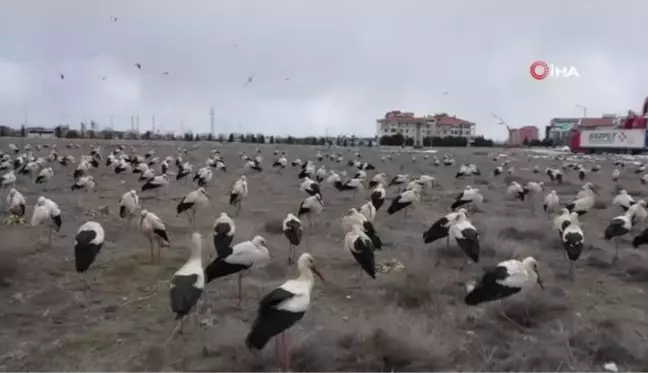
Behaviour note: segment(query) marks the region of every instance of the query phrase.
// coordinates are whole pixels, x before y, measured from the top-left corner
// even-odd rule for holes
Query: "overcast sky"
[[[293,0],[224,1],[110,0],[98,1],[0,0],[0,123],[18,126],[27,115],[29,125],[68,122],[76,126],[86,117],[108,127],[112,114],[114,128],[130,128],[130,116],[140,114],[140,130],[150,129],[153,114],[158,129],[180,131],[181,125],[199,132],[209,132],[209,106],[215,107],[216,132],[248,131],[281,134],[310,135],[338,134],[375,135],[377,119],[394,108],[420,113],[448,112],[477,123],[477,131],[489,137],[504,138],[507,131],[490,115],[494,112],[512,126],[545,125],[553,116],[581,116],[584,111],[575,105],[586,105],[588,116],[639,109],[648,91],[645,17],[648,13],[648,1],[535,1],[337,0],[317,1]],[[529,65],[538,59],[560,66],[575,66],[580,76],[536,81],[529,76]]]

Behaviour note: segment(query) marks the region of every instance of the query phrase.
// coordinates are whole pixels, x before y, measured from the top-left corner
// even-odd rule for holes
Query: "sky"
[[[639,110],[648,92],[648,53],[643,22],[648,10],[648,2],[580,0],[565,1],[477,0],[338,0],[316,1],[292,0],[223,1],[117,0],[93,1],[83,0],[0,0],[0,123],[16,127],[22,124],[50,126],[94,120],[103,128],[129,129],[131,115],[139,115],[141,131],[151,128],[154,116],[157,130],[210,132],[209,107],[214,107],[215,133],[246,132],[301,136],[346,135],[373,136],[376,132],[376,120],[391,110],[412,111],[419,115],[446,112],[476,123],[478,133],[494,139],[506,138],[506,129],[494,118],[493,112],[512,127],[535,125],[542,129],[552,117],[584,115],[584,106],[590,116]],[[558,67],[574,67],[579,75],[533,80],[528,68],[537,59]]]

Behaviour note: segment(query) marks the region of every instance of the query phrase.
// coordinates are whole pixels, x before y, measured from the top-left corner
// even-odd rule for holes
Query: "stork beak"
[[[537,282],[538,284],[541,288],[543,290],[545,289],[544,286],[543,282],[540,277],[540,276],[536,270],[537,278]]]
[[[326,280],[323,276],[317,269],[315,266],[311,266],[311,268],[312,272],[316,275],[324,282],[326,282]]]
[[[205,192],[203,192],[203,193],[208,200],[210,200],[210,199],[209,195]]]

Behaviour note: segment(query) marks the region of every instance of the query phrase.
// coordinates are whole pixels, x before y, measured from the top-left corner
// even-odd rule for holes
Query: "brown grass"
[[[293,371],[602,371],[602,364],[613,360],[622,371],[648,370],[648,296],[648,255],[644,249],[631,250],[629,238],[620,240],[621,259],[613,265],[614,243],[603,240],[602,232],[611,218],[621,213],[610,205],[614,188],[609,179],[611,163],[601,162],[603,171],[587,176],[602,189],[594,210],[581,218],[587,247],[577,264],[575,279],[568,278],[564,250],[542,208],[542,195],[521,203],[504,196],[508,182],[546,181],[548,190],[556,189],[564,205],[573,199],[581,185],[574,172],[566,173],[563,185],[550,183],[545,174],[532,174],[533,165],[559,167],[560,163],[550,158],[542,160],[520,156],[512,162],[516,175],[492,177],[492,159],[465,149],[445,149],[461,163],[476,163],[483,176],[455,180],[456,167],[431,167],[431,160],[395,155],[393,162],[380,162],[381,152],[362,148],[362,158],[388,173],[428,174],[436,178],[439,186],[426,192],[420,204],[410,210],[406,221],[402,213],[387,217],[384,206],[374,222],[385,245],[376,255],[378,262],[396,258],[406,269],[378,274],[376,281],[364,276],[357,282],[358,268],[350,254],[344,250],[339,220],[351,207],[359,207],[368,197],[360,192],[353,201],[350,193],[340,193],[323,183],[325,208],[312,228],[305,223],[303,242],[297,252],[310,251],[329,282],[314,284],[311,310],[289,333]],[[194,185],[172,182],[160,201],[140,192],[142,205],[164,219],[173,245],[163,249],[161,264],[150,264],[148,241],[115,215],[120,194],[138,185],[135,175],[115,175],[103,165],[92,173],[98,181],[98,193],[70,193],[68,187],[73,167],[54,166],[56,175],[47,192],[21,178],[17,186],[28,200],[27,216],[31,216],[34,201],[42,194],[60,203],[65,223],[48,248],[43,229],[20,226],[0,226],[3,243],[0,247],[0,370],[14,371],[277,371],[272,342],[259,355],[248,352],[243,342],[253,320],[260,297],[296,273],[295,266],[287,267],[288,245],[280,225],[286,212],[293,212],[305,195],[298,191],[297,169],[290,167],[281,176],[269,167],[274,146],[263,146],[266,168],[262,174],[248,174],[249,194],[238,217],[233,217],[237,226],[235,244],[260,233],[266,238],[273,260],[264,268],[252,269],[243,279],[243,307],[236,308],[236,278],[217,279],[207,287],[197,312],[185,324],[185,333],[164,344],[175,325],[168,301],[169,279],[188,257],[191,228],[185,216],[175,216],[175,198],[193,190]],[[536,288],[505,301],[468,308],[464,303],[465,283],[480,276],[485,268],[502,260],[535,256],[547,290]],[[486,202],[482,212],[468,216],[480,233],[481,261],[464,265],[464,255],[453,241],[448,249],[444,239],[424,246],[420,235],[433,221],[446,214],[453,199],[465,185],[479,185]],[[203,234],[205,260],[214,256],[210,233],[214,218],[222,212],[234,213],[226,198],[233,182],[242,172],[238,152],[253,153],[253,146],[227,144],[218,146],[231,172],[217,173],[208,191],[213,200],[209,208],[198,212],[197,231]],[[90,218],[103,224],[107,241],[96,262],[83,278],[74,272],[72,243],[79,225]],[[316,148],[285,146],[289,158],[314,159]],[[200,165],[216,144],[203,144],[184,158]],[[158,156],[176,155],[178,143],[155,143]],[[324,162],[327,167],[353,172],[345,163],[353,154],[339,148],[345,158],[344,165]],[[627,190],[644,190],[636,179],[628,177],[622,181]],[[89,149],[69,150],[59,141],[59,152],[78,157]],[[107,213],[90,216],[83,214],[106,205]],[[104,154],[116,144],[101,143]],[[388,201],[397,194],[394,187],[388,189]],[[0,142],[0,149],[6,149],[6,139]],[[149,148],[138,147],[140,155]]]
[[[0,252],[0,286],[9,286],[11,283],[14,276],[18,270],[18,264],[15,257],[6,252]]]

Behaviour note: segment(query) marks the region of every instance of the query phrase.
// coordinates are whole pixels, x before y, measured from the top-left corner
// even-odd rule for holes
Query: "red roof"
[[[382,122],[423,122],[429,120],[433,118],[436,119],[439,125],[454,126],[470,124],[474,124],[474,123],[458,118],[444,114],[432,115],[424,117],[417,117],[412,113],[408,112],[393,111],[386,113],[385,118],[378,121]]]
[[[580,120],[579,127],[607,127],[614,126],[615,124],[615,119],[613,118],[581,118]]]
[[[443,125],[447,125],[454,126],[464,124],[472,124],[474,123],[459,118],[453,117],[446,115],[435,115],[434,117],[438,120],[437,124]]]
[[[511,129],[514,130],[519,130],[532,129],[539,130],[537,126],[529,125],[527,126],[525,126],[517,128]]]
[[[400,122],[419,122],[424,121],[424,118],[417,117],[411,116],[391,116],[391,117],[380,119],[380,121],[389,123]]]

